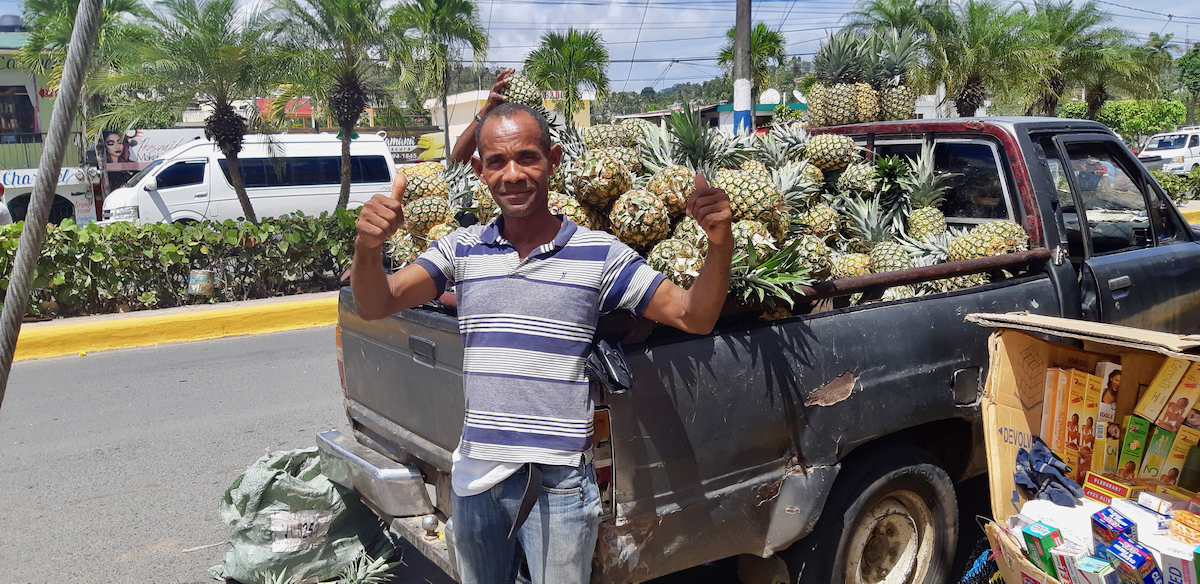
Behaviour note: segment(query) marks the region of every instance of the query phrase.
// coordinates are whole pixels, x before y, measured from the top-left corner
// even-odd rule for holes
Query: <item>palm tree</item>
[[[1111,21],[1111,15],[1099,9],[1094,1],[1085,2],[1077,7],[1069,0],[1039,0],[1027,14],[1026,38],[1032,43],[1037,64],[1036,74],[1025,78],[1025,92],[1031,99],[1026,114],[1056,115],[1058,104],[1068,90],[1082,86],[1085,78],[1095,71],[1105,68],[1122,68],[1122,64],[1117,62],[1125,55],[1122,50],[1127,44],[1129,33],[1105,24]]]
[[[1095,119],[1098,111],[1104,103],[1114,97],[1109,90],[1118,89],[1135,98],[1152,98],[1161,94],[1161,79],[1156,55],[1152,53],[1126,43],[1120,43],[1107,49],[1105,58],[1095,63],[1085,71],[1082,77],[1082,84],[1088,109],[1087,115],[1088,119]]]
[[[852,11],[848,12],[845,16],[849,21],[849,27],[859,32],[867,33],[872,31],[885,32],[891,29],[902,30],[924,31],[926,24],[923,8],[914,0],[859,0]]]
[[[285,105],[291,98],[308,98],[323,104],[339,128],[338,136],[342,143],[340,176],[341,182],[336,209],[345,209],[349,199],[351,172],[350,143],[357,135],[354,129],[369,103],[387,104],[391,97],[385,86],[389,79],[404,84],[408,70],[402,65],[406,48],[402,31],[392,28],[389,14],[380,0],[278,0],[278,8],[289,43],[307,65],[289,80],[293,83],[274,102]],[[287,114],[283,106],[271,108],[275,116]]]
[[[787,44],[783,34],[777,30],[771,30],[761,21],[751,29],[750,48],[751,104],[755,103],[761,90],[770,83],[770,67],[779,65],[787,58],[786,49]],[[737,29],[731,27],[727,32],[727,40],[718,54],[718,65],[724,68],[727,74],[732,76],[734,57],[734,43]]]
[[[1012,5],[1003,5],[997,0],[966,0],[952,5],[946,2],[933,3],[926,13],[927,27],[925,51],[929,59],[923,72],[927,85],[945,84],[948,96],[952,96],[959,116],[972,116],[996,88],[1015,86],[1034,65],[1031,48],[1022,35],[1025,24],[1024,15]]]
[[[450,57],[469,47],[476,62],[484,60],[488,45],[487,34],[480,22],[476,6],[469,0],[411,0],[397,5],[392,12],[391,23],[397,29],[408,29],[411,40],[417,48],[417,68],[422,72],[421,93],[440,95],[443,114],[444,147],[448,150],[450,146],[448,99]]]
[[[288,62],[276,51],[277,30],[262,12],[240,10],[235,0],[162,0],[148,17],[153,31],[153,40],[138,47],[140,62],[107,77],[100,83],[107,88],[126,88],[138,92],[138,96],[115,105],[95,120],[96,127],[135,127],[148,117],[170,112],[177,118],[192,99],[211,106],[213,112],[204,122],[206,136],[213,140],[227,160],[230,179],[247,220],[257,224],[257,218],[247,194],[240,170],[238,156],[248,129],[248,120],[237,113],[233,102],[252,99],[270,88]]]
[[[582,99],[580,87],[590,88],[598,98],[606,97],[611,92],[607,72],[610,63],[609,54],[599,31],[569,28],[563,33],[550,31],[542,35],[538,46],[527,55],[524,62],[524,71],[541,89],[562,90],[562,98],[555,107],[564,117],[567,124],[573,124],[573,115],[581,108]]]

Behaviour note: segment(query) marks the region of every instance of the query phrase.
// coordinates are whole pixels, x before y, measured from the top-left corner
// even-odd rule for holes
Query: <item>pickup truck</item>
[[[634,384],[623,393],[596,393],[595,458],[604,511],[593,566],[594,582],[639,582],[736,555],[746,582],[945,582],[959,533],[954,483],[985,472],[980,400],[987,371],[987,329],[963,321],[966,313],[1023,311],[1182,333],[1200,330],[1200,240],[1146,170],[1110,130],[1092,121],[999,117],[869,123],[815,130],[848,135],[873,155],[917,156],[924,143],[934,148],[937,170],[954,173],[943,209],[951,225],[963,227],[1006,218],[1022,224],[1031,239],[1028,252],[822,282],[803,288],[791,317],[768,321],[754,313],[730,309],[709,335],[690,335],[625,315],[604,320],[599,334],[622,343]],[[325,472],[333,480],[356,491],[396,531],[453,576],[454,513],[449,504],[451,455],[459,439],[464,412],[461,384],[462,347],[452,297],[376,321],[359,318],[350,289],[343,289],[339,303],[338,360],[352,436],[330,431],[317,436]],[[974,288],[888,301],[878,300],[885,288],[927,280],[1004,270],[1010,277]]]

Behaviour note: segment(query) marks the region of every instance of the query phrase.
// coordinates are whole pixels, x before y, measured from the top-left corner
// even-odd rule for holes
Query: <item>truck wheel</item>
[[[898,446],[877,450],[849,463],[840,473],[813,532],[783,553],[794,581],[798,584],[838,582],[849,584],[940,584],[949,578],[958,536],[958,508],[952,480],[931,455],[916,447]]]

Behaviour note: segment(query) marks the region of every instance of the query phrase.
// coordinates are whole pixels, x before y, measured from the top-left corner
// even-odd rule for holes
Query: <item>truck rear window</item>
[[[1001,171],[994,148],[991,144],[979,142],[938,142],[935,146],[935,169],[941,173],[949,173],[953,175],[943,183],[948,187],[942,209],[947,218],[976,219],[1009,219]]]
[[[340,184],[341,157],[333,156],[323,157],[290,157],[273,161],[268,158],[251,158],[239,159],[239,166],[246,188],[254,188],[294,186],[329,185]],[[388,183],[391,179],[386,160],[383,156],[353,156],[351,160],[351,183]],[[227,160],[221,158],[220,165],[227,180],[230,180]]]

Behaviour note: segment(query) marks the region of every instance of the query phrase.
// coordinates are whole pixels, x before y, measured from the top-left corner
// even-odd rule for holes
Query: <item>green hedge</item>
[[[1200,199],[1200,168],[1196,168],[1186,175],[1181,175],[1154,170],[1150,173],[1178,206],[1190,200]]]
[[[342,272],[350,266],[357,211],[340,211],[333,215],[308,216],[300,214],[264,219],[260,225],[236,221],[135,225],[128,223],[79,226],[69,221],[49,228],[33,284],[30,313],[39,316],[67,316],[169,307],[190,304],[251,299],[338,289]],[[0,288],[7,289],[22,223],[0,227]],[[216,281],[212,298],[187,296],[188,271],[194,269],[214,269]]]

